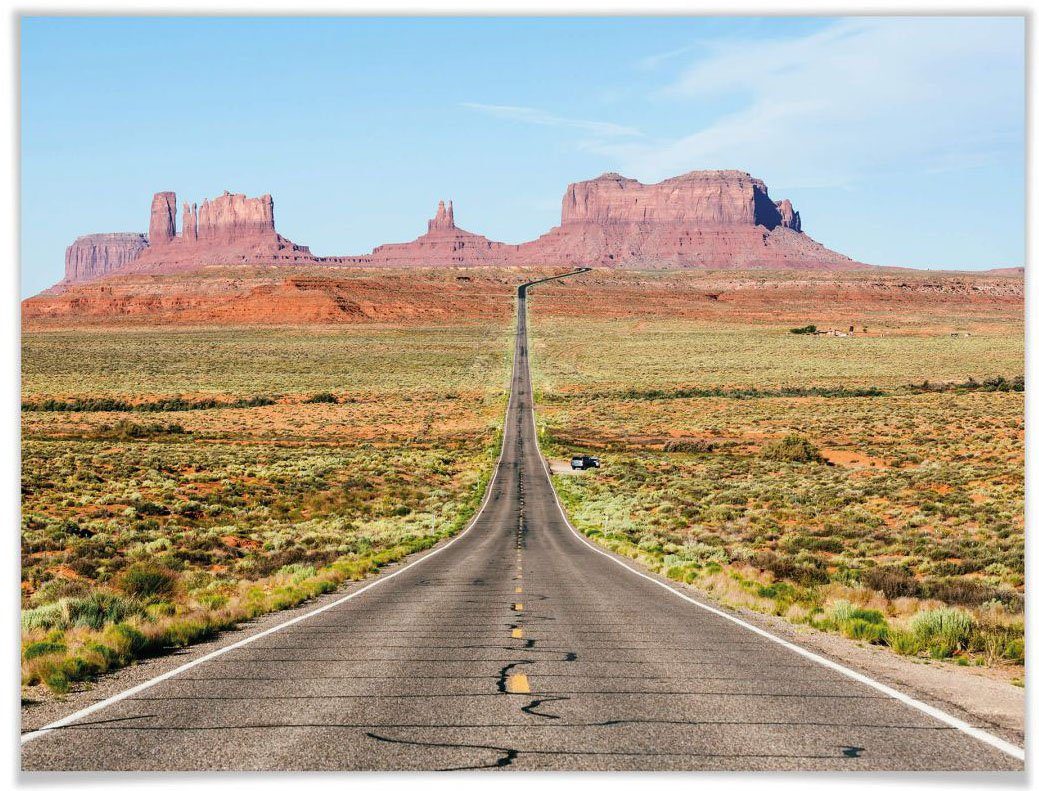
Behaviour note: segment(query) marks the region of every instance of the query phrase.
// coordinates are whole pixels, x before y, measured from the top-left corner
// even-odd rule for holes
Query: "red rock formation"
[[[428,231],[442,230],[446,231],[455,229],[453,207],[453,201],[449,201],[446,211],[444,201],[440,200],[437,212],[434,218],[427,222]]]
[[[243,239],[270,237],[275,237],[273,198],[268,194],[255,198],[248,198],[243,194],[235,194],[225,191],[221,196],[210,201],[206,199],[198,210],[197,221],[197,237],[201,240],[213,240],[233,242]]]
[[[148,238],[150,247],[158,247],[167,243],[176,237],[176,194],[172,192],[161,192],[154,195],[152,203]]]
[[[509,263],[522,264],[550,263],[639,268],[770,268],[845,269],[865,266],[826,248],[801,233],[800,218],[788,200],[773,203],[763,182],[739,171],[695,171],[650,186],[612,173],[569,186],[563,201],[561,225],[536,240],[521,245],[508,257]]]
[[[182,236],[185,241],[197,241],[198,237],[198,209],[197,204],[190,204],[186,202],[183,205]]]
[[[185,203],[183,207],[183,234],[165,240],[159,245],[151,245],[125,271],[142,272],[178,271],[216,264],[266,264],[271,265],[312,264],[317,261],[306,246],[297,245],[281,236],[275,230],[273,200],[269,194],[254,198],[226,191],[214,200],[205,200],[202,205]],[[156,226],[157,207],[176,206],[176,193],[161,193],[153,200],[152,227]]]
[[[216,264],[363,266],[481,266],[582,265],[636,268],[754,268],[851,269],[865,266],[820,245],[801,231],[801,220],[788,199],[773,202],[764,183],[740,171],[694,171],[653,185],[611,173],[569,186],[563,199],[561,224],[536,240],[519,245],[507,245],[456,227],[452,202],[440,203],[424,234],[411,242],[380,245],[366,256],[314,257],[307,248],[283,238],[275,229],[273,200],[269,194],[254,198],[228,192],[200,205],[183,204],[183,235],[176,236],[174,192],[157,193],[152,202],[148,247],[135,257],[111,255],[111,265],[72,267],[71,283],[119,269],[142,272],[178,271]]]
[[[801,232],[800,217],[788,199],[773,203],[763,182],[739,171],[696,171],[649,186],[614,173],[569,185],[563,200],[561,225],[534,241],[518,245],[506,245],[455,227],[452,205],[441,202],[436,215],[428,224],[428,232],[412,242],[378,246],[364,263],[380,266],[582,265],[639,268],[773,268],[844,269],[864,266],[822,246]]]
[[[775,203],[779,212],[782,226],[800,232],[801,228],[800,215],[793,208],[791,203],[788,199],[784,199]]]
[[[66,249],[64,282],[84,282],[124,268],[134,261],[147,247],[147,241],[144,235],[139,233],[108,233],[90,235],[79,237]]]
[[[477,266],[506,264],[507,251],[516,247],[489,240],[485,237],[456,227],[454,220],[453,204],[449,202],[446,208],[444,202],[440,200],[436,216],[427,222],[428,232],[411,242],[387,244],[376,247],[364,262],[374,266]]]

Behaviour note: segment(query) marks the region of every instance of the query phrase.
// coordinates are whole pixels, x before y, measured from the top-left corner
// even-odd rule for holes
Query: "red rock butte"
[[[139,233],[99,234],[81,237],[67,249],[64,285],[87,281],[118,272],[162,273],[184,271],[209,265],[306,265],[390,267],[577,265],[639,269],[691,268],[845,270],[867,266],[820,245],[801,230],[801,218],[788,199],[772,201],[764,183],[741,171],[695,171],[651,185],[613,173],[569,185],[562,201],[561,223],[537,239],[521,244],[504,244],[456,226],[453,203],[441,201],[424,234],[409,242],[382,244],[366,255],[319,257],[276,232],[273,200],[269,194],[254,198],[228,192],[203,204],[183,203],[178,234],[176,192],[160,192],[153,197],[147,239]]]

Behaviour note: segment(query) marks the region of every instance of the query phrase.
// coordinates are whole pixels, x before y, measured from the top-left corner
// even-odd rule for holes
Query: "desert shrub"
[[[804,326],[790,329],[791,334],[815,334],[817,331],[817,326],[813,324],[811,324]]]
[[[172,598],[176,594],[179,584],[179,574],[168,567],[145,561],[134,564],[123,571],[115,580],[116,587],[131,596],[141,599],[155,599],[164,600]]]
[[[51,399],[23,401],[21,405],[22,411],[65,412],[143,412],[147,413],[197,410],[224,408],[244,408],[274,405],[276,401],[272,396],[260,395],[247,398],[225,401],[212,398],[186,399],[181,396],[172,396],[154,400],[136,403],[131,403],[122,399],[103,397],[94,397],[67,399]]]
[[[890,629],[888,633],[887,644],[898,654],[909,656],[915,656],[923,649],[924,643],[913,630]]]
[[[884,593],[890,600],[902,597],[916,597],[920,595],[921,587],[911,571],[903,566],[880,566],[868,569],[862,574],[862,581],[868,588]]]
[[[148,646],[148,640],[143,633],[131,625],[124,623],[111,624],[103,633],[102,639],[115,651],[120,655],[130,657],[140,653]]]
[[[663,452],[711,453],[715,448],[715,444],[705,439],[695,438],[679,438],[666,441],[663,447]]]
[[[936,609],[919,612],[910,621],[910,629],[928,648],[933,658],[945,658],[966,646],[975,623],[973,616],[964,610],[943,607]]]
[[[823,628],[835,630],[852,639],[858,639],[873,643],[886,643],[890,634],[883,613],[878,610],[861,608],[844,599],[838,599],[831,602],[824,612],[824,619],[818,624]]]
[[[1013,624],[997,624],[982,622],[971,632],[968,648],[983,656],[987,664],[992,665],[1004,662],[1019,664],[1024,662],[1024,632],[1023,625]]]
[[[1024,375],[1018,375],[1009,379],[1000,375],[979,381],[970,376],[965,382],[933,382],[925,381],[919,384],[912,384],[908,386],[911,392],[954,392],[958,391],[1003,392],[1023,392],[1025,388]]]
[[[28,661],[47,654],[62,653],[66,651],[66,645],[60,642],[48,639],[26,644],[23,650],[23,656],[24,660]]]
[[[85,595],[89,589],[88,585],[80,580],[57,577],[42,584],[31,597],[30,601],[35,606],[54,603],[63,598],[71,598]]]
[[[800,563],[788,556],[784,556],[770,550],[766,550],[754,554],[750,559],[751,565],[761,570],[771,572],[775,577],[790,580],[805,585],[815,585],[824,584],[829,581],[829,577],[825,569],[818,566],[805,563]]]
[[[999,601],[1014,611],[1020,611],[1023,607],[1023,595],[1016,591],[992,586],[976,580],[953,577],[930,581],[924,587],[924,593],[927,598],[933,598],[952,605],[979,606],[991,600]]]
[[[66,626],[76,626],[100,629],[107,623],[113,623],[123,620],[139,613],[141,609],[138,605],[119,596],[102,591],[96,591],[81,598],[64,600],[60,603],[64,606],[66,613]]]
[[[323,392],[321,393],[317,393],[307,399],[302,403],[309,404],[317,404],[328,403],[335,404],[339,403],[338,398],[333,394],[329,392]]]
[[[777,461],[805,463],[814,462],[822,462],[823,459],[817,447],[806,438],[795,434],[791,434],[767,444],[761,450],[761,456],[766,459]]]
[[[58,628],[64,626],[66,613],[65,609],[60,601],[21,611],[22,630],[47,629]]]
[[[175,435],[184,433],[184,427],[175,423],[162,424],[156,423],[151,424],[137,423],[126,419],[122,419],[110,424],[102,424],[95,431],[92,436],[96,438],[122,440],[148,438],[164,435]]]

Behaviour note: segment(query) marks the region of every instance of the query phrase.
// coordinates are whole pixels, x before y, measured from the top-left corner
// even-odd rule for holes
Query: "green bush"
[[[176,594],[179,586],[179,574],[171,569],[151,562],[140,562],[129,567],[122,572],[115,581],[116,587],[125,593],[136,598],[148,600],[149,599],[168,600]]]
[[[807,463],[812,462],[816,463],[824,461],[817,447],[806,438],[800,435],[790,434],[781,439],[767,444],[761,450],[761,456],[766,459],[777,461]]]
[[[43,640],[27,644],[23,651],[23,659],[28,660],[48,654],[57,653],[62,653],[67,649],[64,643],[48,640]]]
[[[937,609],[918,612],[910,621],[910,629],[922,643],[926,645],[932,657],[943,658],[950,656],[958,650],[966,647],[976,621],[971,614],[959,609],[942,607]]]
[[[314,395],[305,400],[303,403],[308,404],[317,404],[328,403],[337,404],[339,403],[338,399],[334,394],[327,392],[322,392]]]
[[[859,608],[847,600],[835,600],[830,604],[825,613],[826,617],[818,624],[823,628],[835,630],[852,639],[864,640],[871,643],[884,643],[888,641],[890,630],[881,611],[869,609]]]
[[[815,334],[817,331],[817,326],[813,324],[811,324],[804,326],[790,329],[791,334]]]
[[[66,611],[61,600],[23,611],[21,615],[22,627],[25,630],[62,628],[65,623]]]
[[[64,626],[79,626],[100,629],[106,624],[121,621],[140,613],[140,606],[117,595],[100,591],[96,591],[84,597],[76,599],[66,599],[61,602],[66,611],[66,620]]]
[[[888,633],[887,644],[898,654],[909,656],[916,656],[923,648],[923,643],[919,637],[911,630],[890,629]]]

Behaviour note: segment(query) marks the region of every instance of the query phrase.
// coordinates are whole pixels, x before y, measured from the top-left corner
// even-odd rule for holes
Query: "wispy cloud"
[[[572,128],[600,137],[635,137],[643,135],[639,129],[629,126],[603,121],[577,119],[562,117],[537,108],[518,106],[500,105],[466,102],[462,106],[500,119],[536,125]]]
[[[644,71],[651,71],[657,68],[662,64],[668,61],[672,60],[693,50],[694,45],[690,45],[663,52],[655,53],[644,57],[636,61],[635,66],[638,69]]]
[[[652,180],[695,168],[733,167],[758,173],[782,187],[848,185],[873,172],[914,172],[979,167],[1020,153],[1024,135],[1023,24],[1019,18],[932,18],[848,19],[811,33],[768,41],[730,39],[698,48],[696,63],[684,69],[675,81],[656,90],[654,99],[679,109],[687,105],[701,110],[714,104],[732,109],[675,138],[593,141],[590,147],[609,159],[624,172]],[[680,50],[659,57],[680,57]]]

